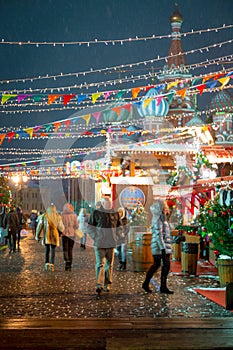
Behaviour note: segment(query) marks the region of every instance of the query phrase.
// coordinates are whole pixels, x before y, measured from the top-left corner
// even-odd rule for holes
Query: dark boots
[[[65,265],[65,271],[71,271],[71,262],[66,262]]]
[[[126,262],[120,261],[118,266],[117,269],[119,271],[126,271]]]
[[[167,280],[167,277],[162,275],[161,278],[161,280],[160,293],[169,294],[173,294],[174,292],[168,289],[166,284]]]

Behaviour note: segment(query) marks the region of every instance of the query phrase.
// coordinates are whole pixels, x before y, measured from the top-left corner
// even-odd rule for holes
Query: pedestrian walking
[[[116,248],[117,242],[122,234],[122,223],[118,212],[113,210],[112,206],[112,202],[109,197],[105,197],[101,199],[101,205],[99,209],[95,209],[91,215],[88,224],[88,233],[94,241],[94,248],[96,260],[95,271],[96,269],[96,291],[99,295],[104,288],[106,291],[110,291],[110,286],[112,283],[113,272],[114,254],[114,249]]]
[[[7,228],[7,216],[6,209],[5,205],[2,205],[0,215],[0,244],[4,244],[5,242],[6,236],[8,235]]]
[[[55,254],[55,250],[58,245],[59,247],[59,231],[64,232],[64,227],[61,216],[57,213],[56,208],[53,204],[47,208],[46,213],[41,215],[39,218],[38,225],[37,224],[35,239],[39,241],[42,237],[42,242],[45,246],[45,270],[54,272]]]
[[[148,271],[146,275],[145,281],[143,282],[142,287],[147,293],[151,293],[153,291],[149,288],[149,284],[154,274],[159,268],[162,260],[162,266],[160,284],[160,293],[173,294],[173,292],[167,288],[167,277],[170,270],[170,259],[172,251],[172,241],[171,230],[169,222],[170,214],[170,210],[165,201],[158,200],[156,203],[152,204],[150,208],[152,215],[152,231],[151,250],[153,257],[154,261]]]
[[[121,271],[126,271],[126,254],[127,248],[128,234],[130,227],[129,219],[127,217],[125,208],[121,207],[118,210],[119,215],[122,222],[123,233],[118,243],[117,249],[119,262],[118,270]]]
[[[78,217],[79,229],[83,232],[84,236],[82,237],[80,242],[80,246],[82,249],[86,249],[87,232],[88,220],[88,216],[85,208],[81,208]]]
[[[23,228],[25,224],[25,219],[22,212],[22,209],[19,207],[16,208],[16,213],[18,216],[19,222],[19,226],[17,228],[17,234],[16,232],[17,240],[17,248],[19,252],[20,250],[20,245],[21,235],[21,231]]]
[[[38,222],[37,219],[38,217],[37,212],[36,210],[32,210],[30,216],[30,222],[29,226],[32,230],[33,237],[34,235],[35,237],[37,225]]]
[[[15,211],[13,207],[12,207],[7,215],[7,219],[8,237],[8,244],[9,252],[12,253],[12,252],[15,253],[16,251],[16,237],[18,228],[20,224],[18,216]]]
[[[79,227],[77,215],[74,213],[74,209],[72,205],[68,203],[66,203],[63,208],[62,216],[62,220],[65,228],[63,232],[62,233],[62,241],[63,253],[65,265],[65,270],[67,271],[71,271],[73,259],[73,250],[75,238],[75,230]]]

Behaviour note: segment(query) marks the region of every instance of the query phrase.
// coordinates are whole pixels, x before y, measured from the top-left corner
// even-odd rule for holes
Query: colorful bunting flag
[[[48,97],[48,105],[52,104],[55,100],[62,96],[61,94],[56,94],[58,95],[54,94],[49,94]]]

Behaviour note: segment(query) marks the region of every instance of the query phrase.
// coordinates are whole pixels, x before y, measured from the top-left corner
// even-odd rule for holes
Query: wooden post
[[[130,176],[134,177],[135,175],[135,165],[134,158],[132,155],[130,162]]]

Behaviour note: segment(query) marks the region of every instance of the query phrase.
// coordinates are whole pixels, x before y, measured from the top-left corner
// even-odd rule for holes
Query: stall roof
[[[204,147],[202,148],[204,152],[210,163],[232,163],[233,161],[233,146],[231,147],[217,146],[215,145],[211,147]]]

